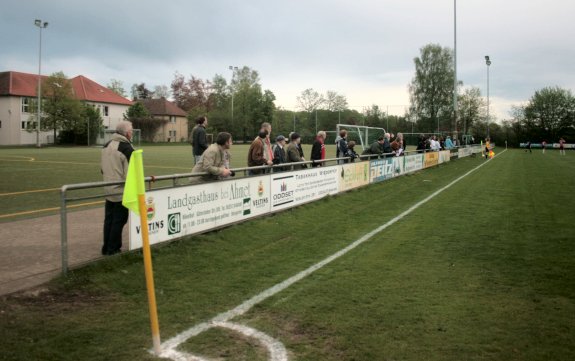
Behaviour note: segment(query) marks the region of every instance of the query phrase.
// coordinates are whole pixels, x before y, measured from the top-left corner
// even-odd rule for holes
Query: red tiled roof
[[[0,73],[0,95],[10,95],[32,97],[37,97],[38,75],[9,71]],[[48,76],[42,76],[42,79],[46,79]]]
[[[76,96],[79,100],[104,103],[128,105],[132,105],[131,101],[115,93],[109,89],[81,75],[70,80]],[[16,72],[12,71],[0,72],[0,96],[11,95],[17,96],[36,97],[37,93],[38,75],[34,74]],[[43,81],[49,77],[44,75],[42,77]]]
[[[104,103],[131,105],[133,104],[131,101],[117,94],[111,90],[81,75],[71,78],[71,81],[77,98],[81,100]]]
[[[155,115],[160,116],[160,115],[179,116],[186,117],[187,113],[175,104],[165,99],[164,97],[160,99],[145,99],[139,100],[146,108],[150,113],[151,115]]]

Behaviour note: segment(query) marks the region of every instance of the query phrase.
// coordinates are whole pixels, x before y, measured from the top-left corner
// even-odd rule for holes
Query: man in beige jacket
[[[125,181],[126,179],[130,157],[134,149],[131,143],[133,129],[130,121],[121,121],[116,128],[116,133],[112,134],[112,139],[103,146],[101,157],[101,170],[104,181],[111,182]],[[122,204],[122,195],[124,188],[124,184],[105,187],[106,195],[104,229],[102,255],[112,255],[121,251],[122,243],[122,234],[123,228],[128,219],[129,211]]]
[[[234,175],[230,168],[231,155],[229,151],[232,144],[232,137],[230,133],[224,132],[217,134],[216,143],[211,145],[205,150],[197,164],[192,168],[192,173],[209,173],[206,175],[192,177],[191,182],[193,183],[197,183],[201,181],[210,181],[223,179]]]

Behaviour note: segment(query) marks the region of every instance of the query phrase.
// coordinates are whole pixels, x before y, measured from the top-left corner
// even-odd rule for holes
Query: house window
[[[21,108],[23,113],[28,113],[29,111],[30,106],[30,102],[31,98],[25,97],[23,97],[21,98],[22,106]]]
[[[176,117],[174,116],[170,116],[170,122],[172,123],[176,123]]]
[[[109,116],[109,108],[108,106],[104,106],[104,116]]]

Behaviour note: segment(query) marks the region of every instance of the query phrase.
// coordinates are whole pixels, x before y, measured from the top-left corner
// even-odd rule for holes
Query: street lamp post
[[[36,141],[36,145],[38,148],[41,147],[40,137],[41,125],[41,65],[42,43],[42,30],[48,26],[48,22],[43,22],[39,19],[35,19],[34,23],[39,29],[39,62],[38,79],[37,110],[37,122],[36,127],[37,125],[36,133],[37,137]]]
[[[486,62],[487,68],[487,136],[489,139],[490,135],[490,127],[489,125],[490,121],[490,117],[489,92],[489,70],[491,63],[490,57],[488,55],[484,57]]]
[[[233,82],[234,77],[235,73],[238,69],[238,67],[236,66],[231,66],[230,64],[229,68],[232,72],[232,79],[230,83],[231,97],[232,95],[231,102],[231,114],[232,126],[233,128],[234,118],[234,91],[232,87],[231,86],[231,82]]]

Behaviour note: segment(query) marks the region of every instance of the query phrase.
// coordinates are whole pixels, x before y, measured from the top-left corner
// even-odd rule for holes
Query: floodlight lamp
[[[34,23],[35,25],[40,27],[42,23],[43,22],[39,19],[36,19]]]

